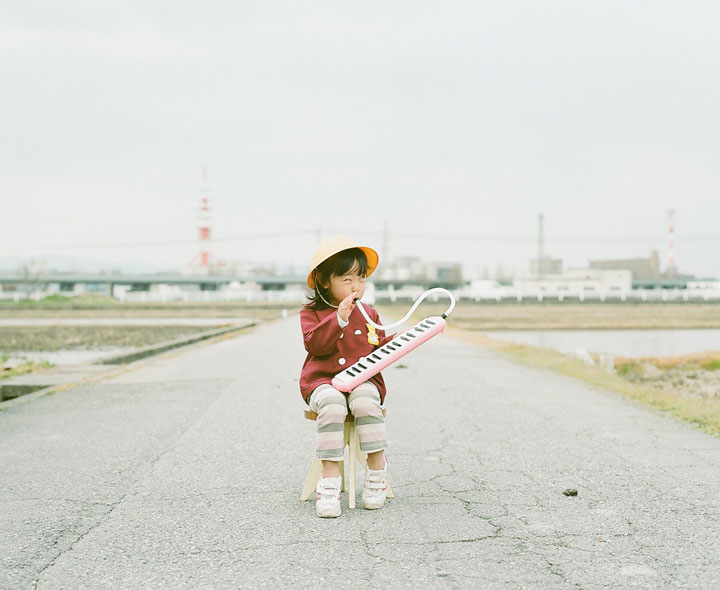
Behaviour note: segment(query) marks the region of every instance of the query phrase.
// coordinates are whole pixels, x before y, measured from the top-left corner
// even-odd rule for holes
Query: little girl
[[[378,252],[368,247],[358,247],[346,237],[336,236],[323,241],[316,249],[310,262],[307,283],[314,293],[300,314],[305,349],[308,353],[301,371],[300,386],[302,396],[317,416],[316,456],[322,461],[323,469],[317,488],[316,514],[321,517],[338,517],[341,512],[340,504],[341,478],[338,465],[344,454],[344,422],[349,409],[355,419],[361,450],[367,454],[368,460],[362,498],[365,509],[380,509],[384,504],[387,492],[386,472],[387,464],[384,452],[387,446],[384,418],[381,407],[387,390],[380,372],[346,395],[330,385],[334,376],[392,339],[366,322],[361,313],[355,310],[355,301],[364,295],[366,278],[377,268]],[[380,321],[376,310],[363,303],[370,318],[379,325]]]

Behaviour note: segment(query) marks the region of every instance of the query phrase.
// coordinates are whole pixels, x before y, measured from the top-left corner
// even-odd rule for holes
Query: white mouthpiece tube
[[[392,324],[384,326],[377,324],[372,320],[371,320],[363,306],[359,300],[356,303],[358,308],[369,324],[378,329],[388,331],[405,323],[422,301],[425,298],[431,293],[440,292],[448,296],[452,302],[443,315],[444,318],[451,313],[455,306],[455,298],[449,290],[442,288],[433,288],[423,293],[417,300],[405,316],[400,320]]]

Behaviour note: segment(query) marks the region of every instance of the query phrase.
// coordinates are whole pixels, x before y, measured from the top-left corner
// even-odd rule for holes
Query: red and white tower
[[[212,217],[209,201],[209,194],[210,190],[207,177],[207,168],[203,167],[203,181],[200,191],[200,202],[198,212],[198,231],[199,247],[198,252],[190,262],[190,266],[195,274],[209,274],[214,267],[222,266],[223,263],[218,260],[211,252]]]
[[[666,274],[669,276],[675,276],[677,273],[677,269],[675,261],[675,210],[673,209],[666,210],[666,215],[668,223],[668,262]]]

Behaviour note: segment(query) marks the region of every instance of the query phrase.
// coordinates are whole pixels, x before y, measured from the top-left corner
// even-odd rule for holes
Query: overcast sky
[[[208,167],[216,253],[222,258],[287,261],[304,267],[319,234],[344,233],[380,250],[380,256],[415,255],[429,261],[457,260],[472,270],[500,265],[523,270],[536,250],[537,214],[545,213],[546,251],[571,266],[583,266],[592,258],[646,256],[657,247],[664,267],[667,262],[666,209],[676,208],[677,262],[681,271],[720,276],[720,34],[720,5],[713,1],[617,0],[423,2],[419,1],[308,2],[4,1],[0,6],[1,139],[0,144],[0,257],[58,254],[104,260],[132,260],[177,267],[192,259],[203,165]],[[385,222],[390,241],[381,239]]]

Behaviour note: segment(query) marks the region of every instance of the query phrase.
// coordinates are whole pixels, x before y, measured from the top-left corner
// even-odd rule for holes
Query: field
[[[627,359],[616,357],[613,373],[553,350],[510,343],[489,338],[481,332],[495,330],[587,329],[689,329],[720,328],[720,304],[494,304],[459,303],[449,319],[448,334],[491,349],[514,362],[555,371],[622,394],[688,421],[708,432],[720,435],[720,352],[678,357]],[[0,360],[4,361],[16,351],[44,351],[143,346],[210,329],[212,326],[140,325],[145,318],[277,318],[285,308],[289,314],[297,314],[300,308],[279,304],[253,304],[234,302],[215,304],[122,304],[112,299],[94,296],[70,299],[54,297],[41,302],[14,304],[0,301],[0,322],[4,318],[57,318],[70,319],[115,318],[138,319],[138,325],[112,326],[93,325],[3,326],[0,330]],[[403,316],[411,306],[410,302],[377,305],[383,323],[390,323]],[[448,306],[441,300],[437,303],[424,302],[411,320],[415,322],[427,316],[441,314]],[[35,363],[26,363],[3,372],[5,376],[48,366]]]
[[[66,319],[120,318],[139,320],[137,325],[113,326],[91,325],[3,326],[0,330],[0,354],[18,351],[48,351],[148,345],[209,329],[209,326],[189,326],[177,325],[155,326],[142,325],[142,320],[149,318],[253,318],[267,319],[278,317],[284,308],[292,315],[301,308],[278,304],[257,304],[237,302],[214,304],[169,303],[165,304],[122,304],[113,299],[100,296],[85,296],[74,298],[52,297],[37,303],[0,303],[0,322],[5,318],[59,318]],[[720,304],[579,304],[527,304],[521,305],[459,303],[448,321],[451,327],[472,331],[499,330],[583,329],[627,329],[720,328]],[[378,304],[381,317],[387,323],[404,315],[411,305],[403,304]],[[413,321],[442,313],[448,306],[442,301],[436,304],[424,302],[416,312]]]
[[[171,303],[163,304],[122,304],[111,298],[91,295],[73,298],[51,297],[40,302],[0,303],[0,323],[4,319],[60,319],[64,320],[117,318],[137,320],[139,324],[118,326],[96,325],[1,326],[0,331],[0,355],[18,351],[54,351],[59,350],[98,349],[108,347],[141,347],[209,330],[215,326],[160,325],[142,325],[143,319],[161,319],[214,318],[231,319],[252,318],[267,319],[280,316],[283,305],[264,305],[240,303],[202,304]],[[227,322],[219,321],[217,327]]]
[[[34,362],[23,357],[22,352],[45,352],[87,350],[100,350],[114,348],[136,348],[159,343],[210,330],[223,325],[226,319],[254,318],[267,319],[278,317],[282,312],[284,305],[261,305],[234,302],[218,304],[122,304],[111,298],[94,295],[71,298],[53,296],[39,302],[0,302],[0,323],[5,319],[44,319],[79,320],[117,318],[137,320],[137,324],[112,326],[59,324],[37,325],[0,325],[0,379],[51,367],[46,361]],[[191,326],[185,325],[142,325],[144,319],[171,319],[202,318],[221,318],[216,325]]]
[[[195,334],[213,329],[215,326],[149,326],[135,325],[121,326],[95,326],[52,325],[48,326],[21,326],[3,327],[0,331],[0,353],[8,353],[16,351],[46,351],[99,349],[111,347],[141,347]]]
[[[457,305],[448,322],[454,327],[470,330],[506,330],[587,329],[665,329],[720,328],[720,303],[699,304],[614,303],[598,304],[560,304],[554,303],[536,304],[463,303]],[[431,315],[439,315],[447,309],[447,303],[441,298],[438,303],[423,302],[413,316],[415,322]],[[376,306],[382,317],[400,318],[410,309],[411,304],[383,304]]]
[[[0,301],[0,318],[138,318],[206,318],[211,317],[234,318],[245,318],[252,317],[265,318],[277,316],[283,309],[291,306],[280,304],[259,304],[239,302],[215,303],[182,303],[178,302],[160,303],[122,303],[112,298],[95,295],[88,295],[70,298],[55,296],[45,298],[39,302],[16,302]]]

